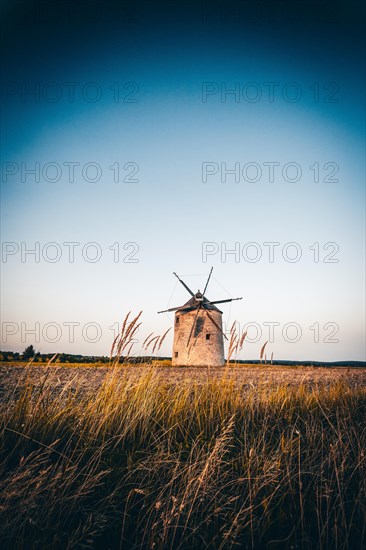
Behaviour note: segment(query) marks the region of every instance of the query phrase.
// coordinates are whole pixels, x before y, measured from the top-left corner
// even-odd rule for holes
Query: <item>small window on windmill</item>
[[[176,324],[179,324],[179,317],[176,317],[176,322],[175,320]]]
[[[210,333],[206,333],[206,340],[210,340],[211,333],[210,335]]]
[[[178,352],[174,352],[176,353],[174,354],[176,359],[178,356]]]

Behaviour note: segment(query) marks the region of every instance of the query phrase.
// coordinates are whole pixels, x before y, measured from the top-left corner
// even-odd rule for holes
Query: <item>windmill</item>
[[[212,273],[212,267],[202,293],[199,291],[195,294],[177,274],[173,273],[192,297],[183,305],[158,312],[158,313],[175,312],[174,335],[172,358],[172,366],[221,366],[225,364],[224,349],[224,338],[228,339],[222,329],[222,311],[215,305],[243,299],[237,298],[209,301],[205,295]]]

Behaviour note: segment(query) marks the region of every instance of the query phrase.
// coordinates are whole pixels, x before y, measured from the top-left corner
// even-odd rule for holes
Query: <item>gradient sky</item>
[[[2,250],[20,250],[2,258],[2,350],[22,351],[30,343],[41,351],[108,355],[116,326],[128,311],[143,311],[143,327],[138,337],[141,342],[149,332],[162,333],[172,325],[172,314],[157,315],[158,310],[183,304],[189,297],[171,273],[176,270],[193,290],[202,289],[211,265],[215,273],[206,296],[211,299],[242,296],[244,300],[223,306],[225,325],[257,323],[261,334],[252,326],[240,358],[258,358],[260,346],[269,338],[268,323],[276,323],[274,338],[266,347],[278,359],[365,360],[365,305],[364,84],[361,7],[358,3],[298,4],[295,11],[290,3],[250,4],[214,2],[176,3],[173,10],[167,3],[50,4],[43,2],[21,2],[5,5],[4,57],[2,83]],[[229,175],[221,182],[221,162],[230,167],[256,162],[263,174],[256,183]],[[290,162],[302,168],[299,181],[285,181],[281,169]],[[82,248],[96,242],[102,257],[96,263],[83,258]],[[281,254],[292,241],[302,253],[298,262],[286,261]],[[246,243],[255,243],[262,256],[257,262],[248,262]],[[93,182],[93,166],[84,178],[81,167],[96,162],[102,171],[99,181]],[[61,177],[53,183],[54,167],[43,178],[42,171],[49,162],[61,166]],[[38,263],[31,254],[22,258],[21,247],[34,248],[37,242],[41,250]],[[220,170],[202,182],[202,166],[206,161]],[[217,243],[218,252],[204,259],[202,252],[205,243]],[[219,91],[203,100],[202,89],[206,81]],[[29,169],[40,163],[40,180],[22,170],[22,163]],[[249,82],[263,94],[256,103],[250,100]],[[56,249],[43,246],[56,242],[61,256],[58,262],[49,261]],[[121,164],[121,180],[116,183],[110,165]],[[268,162],[278,163],[273,181],[268,181]],[[74,263],[69,261],[67,242],[76,242]],[[80,163],[71,182],[66,163]],[[171,355],[172,333],[161,350],[163,355]],[[267,242],[276,242],[274,261],[270,263]],[[25,90],[39,85],[40,97],[23,94]],[[234,88],[238,82],[240,98],[220,92]],[[122,180],[137,165],[136,182]],[[269,97],[267,82],[276,82],[273,102]],[[74,341],[70,341],[68,323],[76,323]],[[241,257],[223,254],[237,245]],[[68,83],[74,83],[75,97],[70,101]],[[302,93],[297,101],[290,101],[295,88]],[[56,101],[47,100],[55,90],[62,93]],[[302,333],[295,343],[294,326],[300,327]],[[120,261],[114,262],[115,249],[119,242]],[[319,166],[319,182],[314,181],[314,166]],[[315,261],[315,243],[319,243],[319,261]],[[96,90],[102,94],[98,101],[91,101]],[[36,326],[37,337],[25,331]],[[333,166],[339,167],[337,172],[329,182]],[[121,101],[115,101],[118,82]],[[128,93],[135,102],[122,101]],[[7,172],[16,166],[18,170],[13,176]]]

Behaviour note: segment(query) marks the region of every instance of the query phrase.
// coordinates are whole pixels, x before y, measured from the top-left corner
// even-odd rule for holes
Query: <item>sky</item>
[[[325,4],[277,2],[272,3],[204,2],[140,2],[74,3],[18,2],[4,3],[3,59],[1,89],[1,130],[2,350],[22,351],[30,343],[43,353],[108,355],[115,333],[127,313],[144,312],[133,353],[141,354],[143,340],[150,333],[161,334],[172,326],[173,315],[156,312],[185,303],[190,296],[172,274],[175,270],[194,291],[202,290],[211,267],[215,268],[206,295],[210,300],[243,296],[243,300],[222,305],[225,332],[236,320],[239,331],[249,331],[239,359],[257,359],[262,345],[268,340],[266,351],[276,359],[333,361],[365,359],[365,194],[364,51],[362,47],[362,4],[339,2]],[[171,355],[172,330],[162,346],[161,355]]]

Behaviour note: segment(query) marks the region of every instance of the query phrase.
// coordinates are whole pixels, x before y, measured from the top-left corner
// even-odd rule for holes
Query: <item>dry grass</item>
[[[3,401],[0,430],[0,539],[2,548],[120,548],[124,549],[253,548],[361,548],[365,543],[365,500],[366,482],[365,459],[365,422],[366,394],[364,385],[349,384],[346,375],[333,383],[288,385],[233,380],[233,368],[224,368],[222,376],[198,381],[193,378],[183,385],[163,377],[159,368],[116,368],[106,371],[94,391],[82,391],[76,376],[53,391],[61,369],[44,368],[36,384],[33,376],[34,366],[29,366],[7,392],[7,399]]]
[[[140,320],[142,313],[140,310],[139,314],[130,320],[131,311],[128,313],[122,323],[121,329],[113,341],[110,356],[110,366],[115,367],[121,363],[121,358],[123,357],[124,362],[128,362],[132,354],[133,347],[137,341],[135,338],[142,324]],[[142,344],[143,350],[147,352],[151,350],[152,355],[159,352],[164,341],[171,328],[168,328],[162,336],[151,333],[146,337]]]

